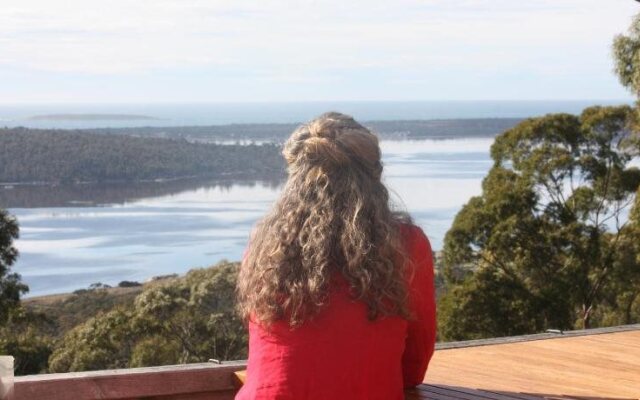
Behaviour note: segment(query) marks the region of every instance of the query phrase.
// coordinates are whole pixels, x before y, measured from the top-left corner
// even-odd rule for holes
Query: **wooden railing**
[[[207,363],[85,372],[33,375],[16,377],[14,381],[14,396],[12,400],[185,400],[222,400],[233,399],[240,384],[236,372],[246,369],[246,361],[231,361],[220,364]],[[437,344],[436,350],[452,350],[483,346],[501,345],[552,339],[608,334],[640,330],[640,324],[615,327],[567,332],[557,331],[533,335]],[[475,388],[437,384],[429,384],[406,392],[406,399],[475,399],[484,400],[533,399],[545,397],[530,394],[526,398],[520,393],[498,392],[479,392]],[[437,370],[437,362],[431,369]]]
[[[32,375],[14,378],[14,400],[134,400],[142,399],[165,400],[222,400],[233,399],[238,387],[234,372],[245,369],[247,363],[240,361],[220,364],[208,363],[127,369],[55,374]]]

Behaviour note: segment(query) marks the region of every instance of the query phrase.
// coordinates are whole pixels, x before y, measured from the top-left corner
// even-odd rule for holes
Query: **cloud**
[[[610,43],[613,35],[624,30],[639,7],[631,0],[537,0],[526,2],[507,0],[322,0],[243,0],[5,0],[0,12],[0,83],[7,99],[67,99],[94,98],[97,92],[109,99],[142,99],[148,96],[189,99],[249,99],[294,98],[424,98],[424,92],[439,98],[477,98],[491,92],[496,97],[523,96],[544,97],[543,89],[556,88],[563,98],[589,95],[588,86],[599,88],[597,93],[622,93],[611,74]],[[529,81],[530,88],[515,88],[515,83]],[[580,77],[591,84],[579,82]]]
[[[630,1],[612,0],[605,2],[590,0],[571,0],[516,2],[511,0],[441,1],[275,1],[125,0],[98,1],[90,0],[53,1],[15,0],[14,5],[0,9],[0,65],[48,71],[62,71],[92,74],[118,74],[193,67],[231,67],[266,69],[279,76],[282,64],[293,73],[339,68],[354,69],[372,67],[401,68],[447,67],[462,62],[482,68],[490,68],[497,58],[509,64],[526,65],[546,50],[551,56],[568,48],[587,48],[595,42],[606,44],[630,14]]]

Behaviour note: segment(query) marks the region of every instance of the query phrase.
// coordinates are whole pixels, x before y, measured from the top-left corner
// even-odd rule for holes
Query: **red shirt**
[[[317,316],[292,330],[285,321],[277,321],[268,332],[259,324],[249,321],[249,353],[246,382],[237,395],[235,400],[258,399],[352,399],[379,399],[383,400],[404,399],[403,388],[414,386],[422,382],[434,349],[436,330],[432,251],[428,240],[420,228],[406,224],[402,229],[403,238],[415,269],[410,281],[410,305],[415,318],[408,321],[399,317],[385,317],[372,321],[368,320],[366,305],[350,298],[348,285],[343,278],[330,293],[328,303]]]

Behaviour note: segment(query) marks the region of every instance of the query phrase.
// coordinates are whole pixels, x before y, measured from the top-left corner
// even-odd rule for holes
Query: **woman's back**
[[[413,386],[421,382],[432,354],[435,341],[435,309],[432,255],[430,245],[421,229],[404,223],[401,227],[401,236],[410,261],[411,268],[408,289],[410,310],[413,316],[409,321],[399,316],[386,316],[372,320],[368,317],[367,306],[363,301],[354,301],[347,282],[339,272],[333,275],[327,302],[316,316],[295,328],[291,328],[286,319],[274,322],[268,329],[253,321],[249,322],[250,348],[246,383],[235,399],[403,399],[403,387]]]

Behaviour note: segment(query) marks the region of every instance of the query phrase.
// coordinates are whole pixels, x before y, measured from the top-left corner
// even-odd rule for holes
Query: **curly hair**
[[[251,318],[267,326],[277,320],[287,320],[291,327],[298,326],[318,313],[326,303],[334,273],[341,273],[349,285],[352,298],[366,304],[370,321],[384,315],[397,315],[409,319],[407,300],[406,254],[400,236],[399,224],[409,221],[409,216],[391,211],[388,191],[381,180],[382,168],[380,150],[377,137],[349,116],[331,111],[297,128],[284,145],[283,152],[289,175],[281,196],[273,208],[256,227],[240,269],[237,289],[239,310],[245,319]]]

